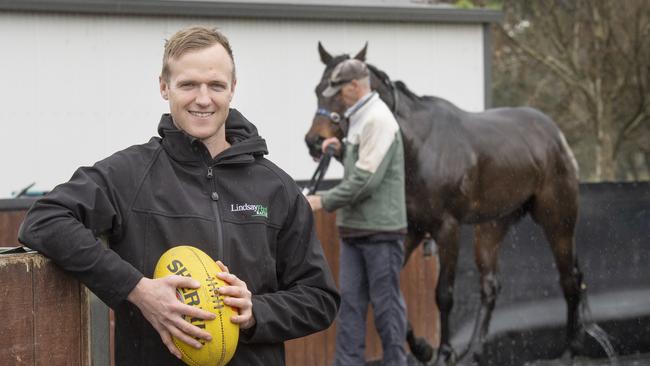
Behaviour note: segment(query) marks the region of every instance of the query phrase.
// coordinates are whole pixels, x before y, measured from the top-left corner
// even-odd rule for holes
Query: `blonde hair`
[[[232,77],[233,81],[236,79],[235,66],[233,54],[230,44],[226,36],[224,35],[215,28],[210,28],[199,26],[193,26],[176,32],[171,38],[165,41],[162,71],[161,76],[164,80],[169,81],[170,72],[169,67],[169,60],[179,57],[189,51],[202,49],[210,47],[216,44],[222,45],[227,52],[232,62]]]

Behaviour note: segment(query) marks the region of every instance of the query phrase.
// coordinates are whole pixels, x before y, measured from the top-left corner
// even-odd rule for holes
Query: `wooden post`
[[[14,365],[49,365],[90,366],[89,310],[87,289],[81,285],[41,255],[33,253],[0,255],[0,314],[3,318],[0,322],[0,359],[4,363]]]

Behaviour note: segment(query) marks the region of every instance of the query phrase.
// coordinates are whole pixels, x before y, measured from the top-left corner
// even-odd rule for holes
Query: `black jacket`
[[[283,341],[302,336],[327,328],[335,318],[340,299],[317,237],[310,207],[291,178],[263,156],[267,151],[265,142],[257,133],[257,129],[233,108],[226,122],[226,135],[231,146],[213,159],[203,144],[177,129],[169,115],[163,115],[158,129],[161,138],[152,138],[148,143],[127,148],[90,167],[79,168],[68,182],[60,185],[33,205],[21,227],[18,239],[27,246],[41,252],[81,281],[116,312],[116,360],[118,365],[182,365],[165,347],[156,331],[126,298],[142,276],[151,278],[158,258],[168,248],[179,245],[193,245],[225,263],[231,271],[245,282],[252,293],[253,311],[257,324],[252,330],[242,331],[237,351],[229,365],[284,365]],[[108,238],[109,248],[101,244],[100,235]]]

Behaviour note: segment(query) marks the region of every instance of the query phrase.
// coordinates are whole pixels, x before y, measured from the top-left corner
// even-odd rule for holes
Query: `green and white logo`
[[[252,211],[252,217],[261,217],[268,218],[268,207],[258,204],[241,203],[243,204],[231,204],[231,212],[235,212]]]

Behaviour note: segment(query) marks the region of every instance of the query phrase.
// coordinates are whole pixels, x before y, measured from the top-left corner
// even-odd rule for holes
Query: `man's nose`
[[[209,90],[207,85],[204,84],[199,87],[197,96],[196,97],[196,102],[198,105],[205,106],[209,105],[211,103],[211,99],[209,94]]]

